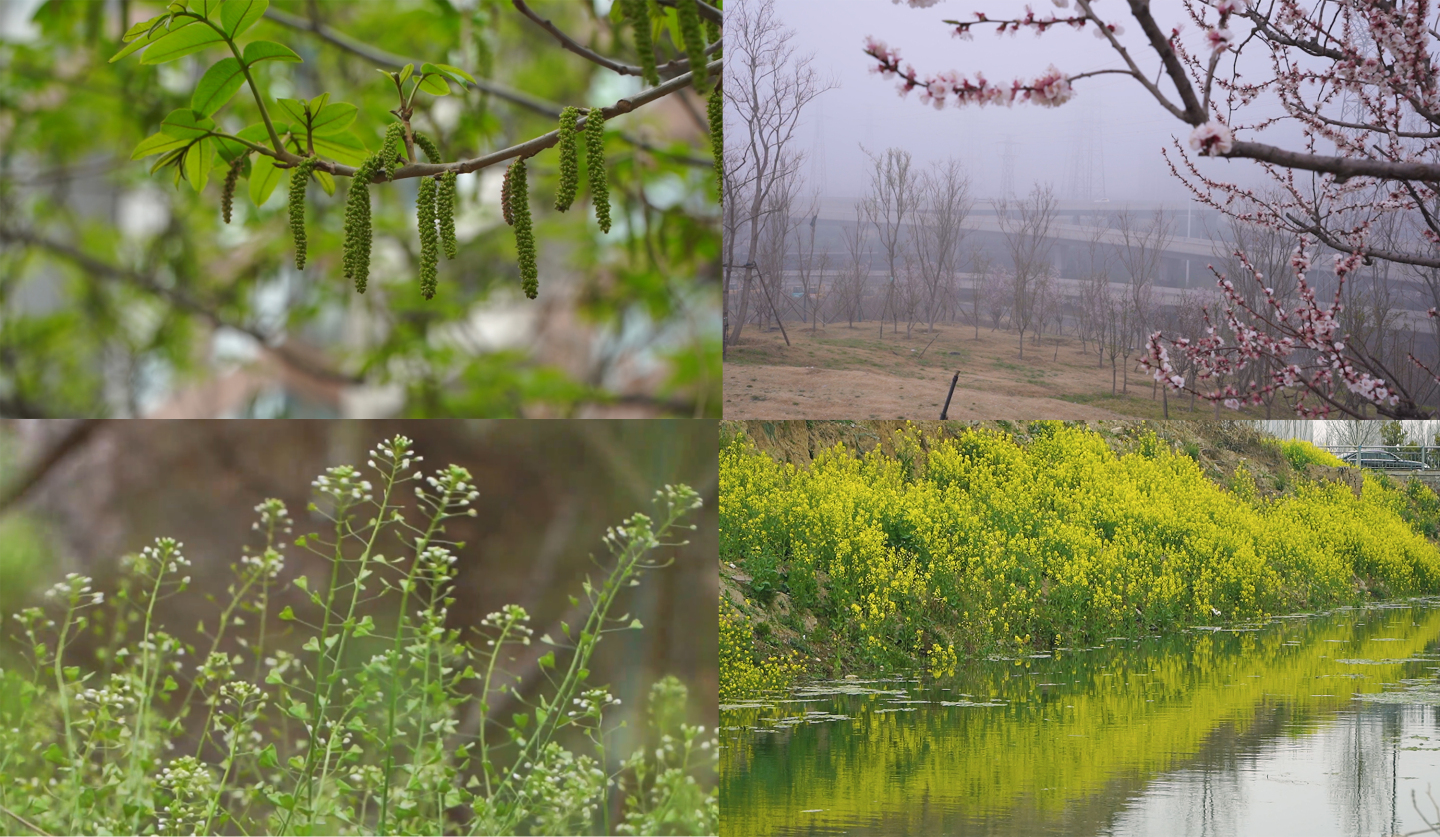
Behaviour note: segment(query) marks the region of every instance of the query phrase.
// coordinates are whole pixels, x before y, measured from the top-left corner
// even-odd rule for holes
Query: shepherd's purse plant
[[[702,501],[689,486],[665,486],[656,492],[656,517],[637,512],[605,534],[609,558],[571,599],[584,621],[535,638],[526,609],[512,603],[488,615],[472,636],[449,626],[459,544],[446,539],[447,520],[474,514],[479,493],[466,469],[452,465],[426,477],[410,440],[400,435],[370,450],[368,469],[334,466],[314,480],[310,513],[329,531],[298,536],[284,504],[271,498],[256,506],[260,546],[231,566],[235,578],[198,626],[199,643],[191,644],[160,623],[158,603],[189,591],[192,571],[182,544],[166,537],[128,558],[116,592],[107,598],[86,576],[71,574],[13,619],[26,663],[0,672],[0,834],[710,834],[718,831],[714,742],[704,727],[684,723],[687,688],[672,676],[655,683],[649,695],[649,733],[628,758],[615,758],[610,717],[621,702],[591,676],[591,656],[607,634],[643,628],[616,604],[621,593],[667,563],[655,554],[672,545]],[[322,580],[284,574],[287,541],[324,557],[330,569]],[[533,642],[549,647],[534,665],[540,688],[526,689],[518,671]],[[273,607],[287,585],[309,599],[308,607]],[[296,630],[309,637],[298,654],[277,646],[281,634]]]

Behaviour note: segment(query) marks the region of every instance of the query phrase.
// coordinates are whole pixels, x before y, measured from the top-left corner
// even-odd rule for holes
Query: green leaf
[[[313,172],[314,178],[328,195],[334,196],[336,187],[333,175],[327,172],[318,169]]]
[[[221,6],[221,24],[227,35],[233,39],[237,37],[262,17],[268,5],[268,0],[228,0]]]
[[[214,12],[218,10],[222,5],[222,0],[190,0],[190,10],[208,19],[213,19]]]
[[[374,627],[373,617],[366,615],[355,628],[353,634],[356,638],[360,638],[369,636],[373,633]]]
[[[167,676],[163,684],[162,691],[165,693],[176,691],[179,687],[173,676]]]
[[[306,107],[308,103],[302,100],[283,98],[277,98],[276,102],[280,107],[297,125],[297,131],[302,131],[307,122]]]
[[[214,129],[214,121],[202,114],[198,114],[188,108],[182,108],[173,111],[165,117],[161,124],[160,131],[164,134],[178,139],[193,140],[206,136]]]
[[[346,130],[353,122],[359,109],[355,105],[337,102],[317,110],[312,101],[312,132],[316,135],[334,135]]]
[[[64,752],[56,743],[52,743],[44,753],[45,760],[58,765],[63,765],[66,761],[66,756]]]
[[[407,63],[399,73],[399,81],[402,83],[410,78],[414,70],[414,63]]]
[[[324,108],[328,102],[329,97],[329,93],[325,92],[313,98],[309,101],[309,106],[312,116],[317,117]]]
[[[444,64],[433,65],[434,70],[439,71],[458,83],[462,81],[467,81],[472,85],[476,84],[475,79],[467,72],[457,67]]]
[[[259,759],[259,764],[261,768],[271,769],[278,766],[278,757],[276,749],[273,743],[265,748],[261,753]]]
[[[142,35],[146,35],[168,16],[161,15],[137,23],[130,27],[122,37],[122,42],[129,43]]]
[[[209,116],[225,105],[244,83],[243,69],[239,60],[232,56],[221,60],[209,68],[198,84],[192,96],[191,109],[202,116]]]
[[[198,193],[204,188],[213,165],[214,145],[213,140],[207,137],[193,144],[186,152],[182,166],[185,177],[191,184],[193,189]]]
[[[279,614],[279,619],[283,621],[293,621],[295,617],[292,606],[286,605]],[[263,160],[268,160],[271,158],[260,158]],[[257,161],[257,170],[259,167],[259,161]],[[262,201],[257,201],[257,204],[264,202]]]
[[[449,86],[445,79],[439,74],[422,76],[419,86],[420,90],[427,93],[438,96],[448,95],[451,91]]]
[[[303,770],[305,764],[304,759],[299,756],[293,756],[287,761],[290,767],[295,770]]]
[[[337,135],[313,137],[313,145],[316,153],[347,165],[357,166],[369,156],[369,152],[359,138],[352,133],[348,132]]]
[[[137,51],[153,44],[170,34],[174,33],[196,22],[193,18],[181,18],[178,23],[172,21],[170,25],[157,25],[159,21],[169,19],[169,15],[164,15],[160,18],[152,20],[149,32],[143,37],[137,37],[121,50],[109,59],[110,64]]]
[[[243,52],[244,63],[248,66],[252,66],[262,61],[269,60],[278,60],[289,63],[302,63],[301,57],[288,47],[275,42],[262,40],[248,43]]]
[[[541,668],[547,668],[554,669],[556,661],[554,652],[550,651],[539,659],[539,664]]]
[[[79,803],[82,808],[90,808],[94,806],[96,797],[96,792],[94,788],[86,788],[81,794],[79,798]]]
[[[141,59],[141,64],[160,64],[175,60],[223,42],[221,34],[209,25],[196,25],[173,31],[153,42],[145,52]]]

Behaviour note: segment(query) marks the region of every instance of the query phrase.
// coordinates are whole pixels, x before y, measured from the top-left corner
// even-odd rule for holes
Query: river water
[[[721,706],[721,835],[1078,835],[1226,837],[1230,835],[1394,835],[1423,829],[1440,817],[1426,790],[1440,801],[1440,600],[1278,618],[1258,627],[1196,630],[1168,637],[1112,640],[1093,648],[971,663],[955,679],[852,680],[809,684],[770,701]]]

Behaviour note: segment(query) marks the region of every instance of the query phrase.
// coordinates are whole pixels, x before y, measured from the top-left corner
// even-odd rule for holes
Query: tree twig
[[[265,16],[276,23],[301,31],[308,32],[337,47],[381,66],[397,71],[407,64],[423,64],[420,60],[405,57],[376,48],[329,26],[272,8],[267,8]],[[563,108],[559,105],[539,98],[483,77],[476,79],[475,85],[477,89],[541,115],[557,119]],[[666,150],[626,132],[619,132],[619,136],[627,143],[651,152],[664,155],[696,168],[710,168],[714,163],[710,160]]]
[[[437,175],[447,172],[465,173],[477,171],[517,157],[529,157],[553,146],[559,141],[559,131],[555,130],[516,145],[478,157],[446,164],[420,163],[413,162],[399,168],[387,179],[377,173],[376,182]],[[662,84],[642,91],[634,96],[621,99],[610,107],[600,109],[607,121],[616,116],[627,113],[684,88],[691,83],[692,74],[688,72]],[[356,171],[355,167],[326,161],[315,167],[337,176],[353,177]],[[706,68],[707,72],[716,73],[721,71],[722,62],[718,60],[709,63]],[[581,117],[576,124],[576,131],[583,130],[589,117]]]
[[[86,419],[73,423],[67,430],[65,435],[28,468],[26,472],[7,484],[0,487],[0,515],[4,514],[8,509],[19,501],[52,470],[86,441],[101,424],[99,419]]]
[[[361,383],[361,378],[340,373],[312,362],[282,345],[272,345],[277,335],[267,334],[251,326],[231,321],[181,290],[163,285],[152,277],[102,261],[72,246],[48,239],[31,231],[0,226],[0,243],[13,241],[41,248],[72,262],[93,275],[120,280],[166,300],[175,307],[200,317],[215,327],[228,327],[252,337],[265,350],[294,370],[322,380],[347,384]]]

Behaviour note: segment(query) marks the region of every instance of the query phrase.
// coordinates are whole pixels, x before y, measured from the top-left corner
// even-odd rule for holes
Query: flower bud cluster
[[[373,499],[372,484],[367,480],[361,478],[358,471],[351,465],[329,467],[324,475],[317,477],[311,484],[320,493],[332,496],[339,505],[347,505],[360,500],[368,501]]]
[[[568,210],[574,201],[578,188],[578,152],[576,136],[576,128],[579,116],[579,109],[573,106],[568,106],[563,109],[559,118],[558,131],[558,149],[560,157],[560,183],[555,205],[556,210],[563,212]]]
[[[712,91],[707,101],[707,114],[709,122],[713,162],[717,178],[717,195],[723,206],[724,176],[723,110],[723,96],[721,87],[717,84]]]
[[[655,52],[652,35],[651,12],[650,6],[653,0],[621,0],[624,14],[634,33],[635,45],[642,70],[642,78],[647,85],[656,86],[660,83],[656,63]]]
[[[520,157],[510,166],[509,179],[510,192],[509,197],[510,215],[514,225],[518,262],[524,294],[532,300],[538,295],[538,273],[536,247],[528,201],[528,189],[525,157]]]
[[[439,227],[441,245],[447,259],[454,260],[458,254],[454,217],[457,198],[457,183],[458,175],[453,171],[448,171],[440,176],[436,207],[437,220]]]
[[[696,0],[678,0],[676,7],[679,26],[685,50],[692,74],[692,85],[699,95],[704,96],[709,93],[711,85],[709,74],[706,68],[707,61],[705,53],[706,45]]]
[[[417,193],[417,219],[421,244],[420,265],[420,284],[422,296],[428,300],[434,297],[437,285],[439,248],[436,224],[436,208],[437,186],[435,179],[431,177],[421,177]]]
[[[351,182],[347,196],[344,226],[343,260],[345,277],[353,281],[357,292],[364,293],[367,285],[373,234],[372,229],[369,184],[383,167],[384,152],[377,152],[362,162]]]
[[[222,215],[224,223],[229,224],[232,218],[233,201],[234,195],[246,156],[239,156],[231,163],[225,179],[222,191]]]
[[[592,108],[587,112],[586,123],[587,165],[591,195],[597,221],[603,233],[608,233],[611,226],[610,208],[608,192],[608,180],[605,163],[604,148],[604,115],[600,108]]]
[[[303,160],[292,168],[289,193],[289,218],[295,249],[295,262],[297,270],[303,270],[306,263],[305,194],[309,179],[318,161],[318,158],[310,157]]]

